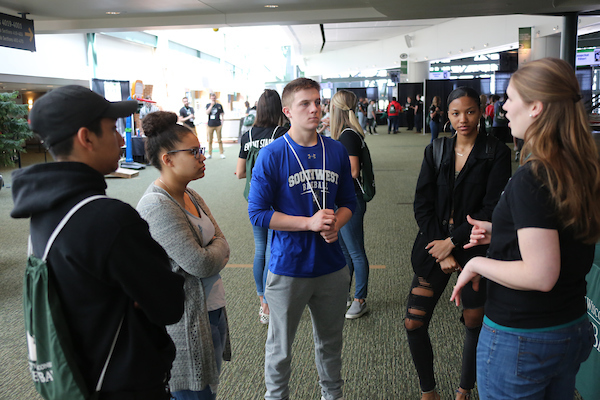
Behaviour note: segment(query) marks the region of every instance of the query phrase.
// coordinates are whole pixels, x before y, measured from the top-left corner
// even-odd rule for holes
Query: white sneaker
[[[355,300],[350,307],[345,315],[346,319],[355,319],[360,317],[366,313],[368,312],[368,310],[366,300],[362,303],[359,302],[361,301]]]
[[[207,159],[211,159],[212,157],[211,153],[210,155],[209,153],[206,157]]]
[[[226,157],[224,154],[220,154],[220,158],[223,159],[227,158]]]

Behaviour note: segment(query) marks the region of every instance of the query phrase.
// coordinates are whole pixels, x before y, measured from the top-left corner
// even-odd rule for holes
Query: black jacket
[[[455,180],[455,154],[454,149],[456,138],[446,138],[448,146],[444,151],[438,174],[434,161],[432,143],[426,147],[423,162],[417,184],[414,203],[415,218],[420,230],[413,248],[412,260],[414,272],[425,278],[436,263],[424,247],[433,240],[442,240],[452,236],[457,246],[452,253],[462,267],[472,256],[485,254],[488,246],[477,246],[466,251],[461,247],[468,242],[472,226],[466,220],[467,215],[479,220],[491,221],[492,213],[511,174],[510,149],[495,138],[479,134],[472,150],[460,174]],[[489,148],[494,148],[493,157],[487,154],[488,141],[496,143]],[[449,230],[449,220],[453,214],[454,229],[451,236]]]
[[[183,278],[172,272],[166,252],[151,238],[147,224],[132,207],[116,199],[99,199],[87,204],[72,217],[56,239],[48,257],[50,276],[55,283],[72,339],[78,365],[90,390],[94,389],[121,319],[124,315],[123,325],[102,387],[102,392],[147,390],[161,384],[170,370],[175,354],[175,348],[164,326],[177,322],[183,313]],[[85,164],[70,162],[57,162],[36,165],[13,173],[13,197],[15,206],[10,216],[16,218],[31,218],[30,231],[34,254],[41,258],[50,235],[63,216],[80,200],[95,194],[105,194],[106,184],[102,175]]]

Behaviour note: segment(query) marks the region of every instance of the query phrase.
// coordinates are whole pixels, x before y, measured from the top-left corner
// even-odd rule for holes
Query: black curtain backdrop
[[[130,96],[130,85],[129,81],[105,80],[93,78],[92,81],[92,86],[91,90],[103,96],[105,96],[104,82],[117,82],[120,84],[121,94],[121,100],[127,100]],[[125,132],[126,121],[123,117],[117,120],[117,129],[123,136]]]

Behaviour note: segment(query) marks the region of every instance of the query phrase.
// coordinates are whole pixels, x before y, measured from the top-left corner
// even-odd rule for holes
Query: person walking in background
[[[348,155],[343,145],[316,132],[321,117],[320,84],[308,78],[297,78],[286,85],[282,93],[283,112],[290,119],[291,129],[280,139],[276,140],[260,152],[253,172],[248,201],[248,210],[251,222],[255,225],[273,229],[273,235],[265,296],[269,300],[270,319],[265,350],[265,366],[266,400],[289,399],[289,381],[291,373],[292,346],[297,328],[306,305],[310,309],[315,347],[315,360],[321,388],[322,400],[342,400],[341,356],[343,341],[344,312],[349,283],[349,274],[338,238],[338,232],[350,218],[356,206],[356,200]]]
[[[570,399],[574,396],[575,380],[580,364],[587,359],[594,343],[594,332],[587,315],[585,278],[593,263],[595,243],[600,239],[600,167],[597,148],[590,133],[588,117],[573,68],[563,60],[547,58],[526,63],[512,75],[507,90],[508,98],[504,106],[514,136],[525,140],[523,151],[529,156],[521,159],[521,166],[509,182],[493,214],[492,222],[484,222],[473,216],[471,240],[467,247],[477,248],[490,242],[487,257],[474,257],[464,267],[450,298],[458,304],[463,301],[464,288],[472,284],[482,290],[481,276],[487,278],[487,298],[484,323],[477,351],[478,390],[481,399],[517,398]]]
[[[246,178],[246,187],[244,194],[247,200],[250,187],[253,166],[260,150],[285,133],[288,129],[282,127],[284,118],[281,101],[278,93],[271,89],[265,89],[258,101],[256,112],[256,120],[251,130],[242,136],[239,156],[236,171],[238,179]],[[268,324],[270,311],[267,301],[264,297],[264,292],[268,268],[268,251],[271,233],[269,229],[260,226],[252,225],[254,238],[255,248],[253,267],[253,273],[257,292],[260,302],[259,321],[264,324]]]
[[[102,400],[141,398],[152,400],[169,400],[168,379],[175,353],[175,347],[164,326],[178,322],[183,312],[184,301],[183,278],[171,272],[168,255],[151,236],[146,223],[132,207],[116,199],[102,198],[87,203],[76,212],[56,237],[46,259],[47,264],[71,341],[74,361],[90,394],[95,392],[113,342],[116,341],[98,397]],[[52,90],[36,101],[29,115],[30,127],[44,142],[56,162],[38,164],[13,172],[12,188],[13,202],[12,218],[30,218],[30,236],[33,254],[41,259],[48,240],[63,217],[83,200],[95,195],[106,197],[106,183],[104,176],[117,169],[124,141],[116,126],[116,119],[130,116],[137,108],[137,101],[110,102],[87,88],[71,85]],[[55,369],[66,365],[54,365]]]
[[[358,119],[359,125],[363,131],[364,132],[366,131],[367,121],[367,111],[365,107],[363,107],[363,98],[361,97],[358,101],[356,105],[355,112],[357,114],[355,114]]]
[[[189,105],[189,101],[187,97],[182,98],[183,106],[179,111],[179,117],[180,117],[179,121],[183,123],[186,127],[190,128],[196,135],[196,128],[194,123],[195,117],[195,112],[193,108]]]
[[[160,172],[160,176],[150,185],[139,202],[137,208],[143,218],[148,222],[152,236],[163,246],[169,256],[173,271],[184,277],[186,297],[184,315],[179,322],[166,327],[175,343],[177,350],[170,381],[173,397],[178,400],[215,400],[222,360],[231,358],[227,318],[225,310],[225,293],[220,273],[227,263],[230,251],[228,243],[202,197],[187,186],[190,182],[201,178],[205,175],[204,154],[196,136],[190,129],[177,123],[177,115],[170,112],[156,112],[146,117],[143,124],[146,135],[146,154],[152,165]]]
[[[392,101],[388,105],[387,109],[388,119],[388,133],[389,135],[392,131],[395,135],[398,131],[399,119],[399,114],[402,108],[400,104],[396,101],[396,97],[392,97]]]
[[[377,135],[377,131],[376,130],[377,124],[376,105],[375,100],[371,100],[367,108],[367,122],[369,134],[373,134]]]
[[[368,312],[366,300],[368,288],[369,264],[364,245],[364,217],[366,210],[366,203],[363,197],[359,181],[361,176],[361,150],[363,146],[364,136],[359,128],[358,122],[353,112],[356,102],[356,97],[351,91],[340,90],[333,97],[331,101],[332,108],[331,123],[332,138],[341,142],[347,150],[349,156],[352,176],[357,200],[357,205],[350,220],[340,230],[338,236],[350,274],[350,281],[355,275],[355,293],[349,309],[345,315],[347,319],[359,318]]]
[[[486,130],[488,134],[492,134],[492,129],[495,111],[495,105],[498,100],[499,100],[499,96],[495,94],[490,97],[490,99],[489,103],[487,106],[485,110],[485,122]]]
[[[212,158],[212,150],[214,133],[216,133],[218,144],[219,146],[220,158],[224,159],[225,158],[221,135],[222,133],[222,117],[224,114],[223,106],[217,102],[217,98],[215,93],[211,93],[210,98],[211,102],[206,105],[206,113],[209,117],[208,118],[207,129],[208,151],[206,158]]]
[[[492,134],[496,137],[501,141],[505,143],[512,142],[511,131],[510,133],[509,122],[505,115],[506,113],[504,109],[503,110],[503,105],[506,100],[506,95],[503,95],[501,101],[500,99],[494,103],[494,117],[492,125]]]
[[[437,138],[441,127],[441,123],[442,111],[440,108],[441,102],[439,96],[434,96],[432,103],[429,110],[430,122],[429,122],[431,133],[431,142]]]
[[[510,151],[507,146],[487,134],[479,123],[481,114],[478,93],[471,88],[461,87],[451,92],[448,98],[448,116],[457,133],[452,138],[440,137],[426,147],[415,193],[414,212],[419,231],[413,247],[411,258],[414,274],[407,301],[405,324],[411,354],[418,374],[423,400],[439,400],[441,395],[436,392],[433,349],[428,330],[435,307],[446,287],[452,273],[457,272],[474,256],[485,255],[486,247],[465,250],[461,247],[469,241],[471,226],[467,219],[468,214],[482,220],[491,220],[493,210],[511,174]],[[483,307],[486,299],[484,287],[476,292],[470,285],[463,293],[464,306],[461,318],[465,326],[465,334],[460,382],[455,399],[467,399],[476,382],[475,359],[477,341],[483,320]]]
[[[423,122],[423,113],[424,105],[420,94],[416,94],[415,115],[415,121],[416,133],[420,133],[422,132]]]
[[[412,102],[411,96],[407,96],[407,98],[404,110],[405,112],[407,124],[407,129],[408,131],[412,131],[414,127],[415,123],[415,107]]]

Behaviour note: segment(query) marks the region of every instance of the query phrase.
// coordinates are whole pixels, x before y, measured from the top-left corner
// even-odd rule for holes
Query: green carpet
[[[429,143],[429,135],[402,132],[396,135],[367,136],[376,174],[377,196],[368,204],[365,220],[365,243],[370,264],[386,267],[370,270],[368,301],[370,312],[362,318],[346,322],[344,330],[343,371],[345,396],[347,400],[420,399],[418,381],[407,344],[403,323],[406,296],[412,277],[410,253],[417,229],[412,210],[414,190],[425,146]],[[21,289],[28,231],[28,221],[10,219],[9,214],[12,207],[10,169],[0,169],[8,185],[0,191],[0,387],[0,399],[38,399],[27,372],[25,337],[22,319]],[[233,350],[233,361],[224,364],[219,399],[262,399],[265,391],[263,378],[264,350],[267,328],[258,322],[258,303],[251,268],[229,267],[222,272],[225,287]],[[203,196],[221,227],[231,247],[230,265],[251,264],[253,259],[253,236],[247,213],[247,204],[243,196],[244,182],[234,175],[239,146],[233,145],[225,148],[226,160],[215,157],[206,161],[206,177],[189,185]],[[435,366],[438,389],[444,399],[453,399],[459,380],[463,334],[459,310],[448,301],[450,294],[448,289],[438,304],[430,329],[435,353]],[[292,366],[291,399],[320,399],[320,393],[314,359],[311,322],[306,311],[296,336]],[[108,194],[135,206],[146,188],[159,174],[150,166],[133,179],[108,178]],[[43,161],[43,157],[33,149],[22,158],[25,165]]]

